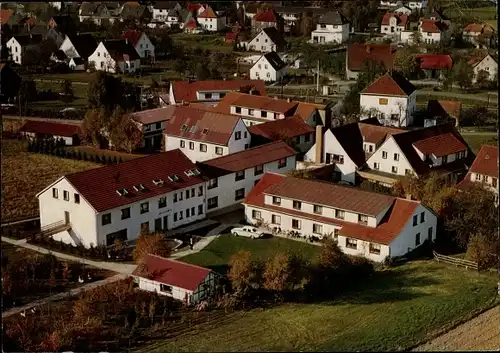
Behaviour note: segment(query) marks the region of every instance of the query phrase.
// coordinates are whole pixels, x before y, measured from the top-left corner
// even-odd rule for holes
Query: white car
[[[264,233],[256,228],[252,226],[246,226],[244,227],[238,228],[234,228],[231,230],[231,234],[235,236],[239,236],[248,237],[253,239],[256,238],[260,238],[264,236]]]

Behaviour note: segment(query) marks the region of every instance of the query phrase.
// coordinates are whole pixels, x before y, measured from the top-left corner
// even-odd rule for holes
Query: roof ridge
[[[244,153],[251,150],[255,150],[260,148],[269,146],[275,144],[283,144],[291,149],[294,149],[291,147],[283,141],[281,140],[277,140],[279,141],[274,141],[264,144],[257,146],[256,146],[239,151],[229,154],[200,162],[198,163],[203,164],[205,164],[204,163],[216,160],[220,160],[220,159],[232,157],[232,156]],[[261,124],[257,124],[256,126],[260,125]],[[294,151],[297,153],[299,152]]]
[[[148,253],[147,255],[150,256],[160,259],[169,261],[177,263],[191,267],[206,270],[212,273],[212,270],[211,269],[200,266],[186,262],[181,261],[170,258],[166,258],[158,255]]]

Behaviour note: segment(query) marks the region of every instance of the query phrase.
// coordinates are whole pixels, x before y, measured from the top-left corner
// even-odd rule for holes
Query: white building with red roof
[[[140,65],[141,63],[139,55],[132,44],[125,39],[121,40],[109,40],[101,41],[93,53],[88,58],[89,65],[94,67],[96,70],[105,71],[112,73],[116,73],[120,72],[123,73],[134,72],[140,69]]]
[[[169,230],[205,218],[205,205],[206,179],[193,162],[178,149],[162,153],[155,154],[121,163],[63,176],[37,194],[39,202],[41,230],[42,234],[73,245],[81,244],[87,247],[99,245],[112,245],[117,238],[126,241],[135,239],[143,232],[148,232]]]
[[[498,64],[496,60],[487,52],[486,55],[475,57],[469,60],[468,63],[473,69],[474,75],[472,79],[472,83],[476,83],[477,79],[481,72],[483,72],[488,80],[493,80],[498,74]]]
[[[478,48],[482,45],[489,46],[492,38],[494,34],[495,30],[491,25],[487,24],[478,24],[474,23],[468,25],[463,29],[462,36],[464,40],[469,42],[473,44]]]
[[[360,94],[360,106],[363,117],[368,118],[377,117],[381,124],[399,127],[405,127],[413,125],[413,119],[416,108],[416,96],[417,90],[406,78],[397,72],[391,71],[377,79],[363,90]]]
[[[457,185],[458,188],[464,190],[475,184],[480,184],[495,194],[495,203],[498,204],[499,200],[499,185],[498,181],[499,169],[499,151],[498,146],[488,145],[482,145],[480,150],[477,155],[465,178]]]
[[[244,201],[246,219],[249,223],[274,229],[279,236],[293,235],[305,238],[312,236],[319,238],[330,237],[336,240],[341,250],[346,254],[365,257],[373,261],[381,262],[388,258],[402,256],[423,244],[425,240],[433,241],[436,237],[437,217],[432,211],[419,202],[316,180],[288,177],[280,174],[266,173],[260,181],[251,191]]]
[[[438,43],[448,38],[450,34],[450,26],[445,22],[440,20],[426,19],[422,19],[419,24],[419,31],[422,36],[422,41],[427,44]]]
[[[165,108],[168,119],[164,130],[165,136],[165,151],[181,149],[186,156],[193,162],[204,161],[245,150],[250,147],[251,137],[244,122],[239,116],[208,111],[185,106],[169,106]]]
[[[346,53],[346,76],[348,80],[357,79],[359,73],[363,71],[365,62],[368,61],[373,61],[382,64],[387,70],[391,70],[394,65],[394,56],[396,51],[396,47],[389,44],[371,44],[352,44],[348,45]]]
[[[207,31],[214,32],[218,32],[224,30],[226,27],[226,23],[227,19],[225,15],[220,15],[215,12],[209,5],[204,10],[204,11],[197,15],[197,19],[200,25]]]
[[[409,23],[409,18],[407,14],[401,13],[387,12],[383,17],[381,24],[380,32],[387,35],[399,35],[402,31],[406,30]]]
[[[171,297],[184,302],[189,305],[192,305],[208,299],[215,293],[217,282],[219,276],[210,269],[179,261],[150,254],[145,257],[143,264],[139,265],[132,275],[133,279],[138,283],[139,289]]]
[[[57,141],[62,139],[67,146],[78,145],[80,141],[80,136],[82,132],[81,128],[81,124],[77,122],[73,124],[69,123],[62,123],[55,121],[56,122],[33,120],[28,120],[19,130],[22,135],[29,139],[36,140],[40,139],[41,140],[48,138],[53,138]]]
[[[126,39],[133,45],[141,59],[144,58],[155,57],[155,48],[153,44],[145,33],[140,31],[134,30],[129,30],[122,34],[122,39]]]
[[[319,19],[315,30],[311,32],[311,42],[315,44],[336,43],[338,44],[346,42],[349,38],[350,28],[350,23],[344,15],[338,11],[330,11],[325,14]]]

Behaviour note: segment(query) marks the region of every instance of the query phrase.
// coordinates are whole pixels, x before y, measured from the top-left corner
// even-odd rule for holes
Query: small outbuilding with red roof
[[[443,70],[448,70],[452,69],[453,65],[453,61],[450,55],[438,54],[417,54],[415,57],[419,68],[425,75],[429,79],[436,79],[443,78],[444,76]]]
[[[149,253],[131,275],[138,284],[140,289],[171,297],[184,302],[189,305],[196,304],[203,300],[209,299],[215,292],[218,279],[220,276],[210,269],[179,261],[150,254]]]
[[[32,120],[28,120],[20,129],[21,134],[30,139],[42,139],[53,138],[57,141],[62,139],[67,146],[78,145],[80,141],[81,127],[79,123],[70,124],[55,122]]]

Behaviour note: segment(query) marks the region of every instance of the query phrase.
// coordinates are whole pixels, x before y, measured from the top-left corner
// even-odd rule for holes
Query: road
[[[82,120],[59,119],[42,118],[36,117],[26,116],[18,117],[20,116],[7,115],[3,115],[2,117],[3,119],[14,120],[26,120],[43,121],[47,121],[60,123],[76,125],[82,125]]]

